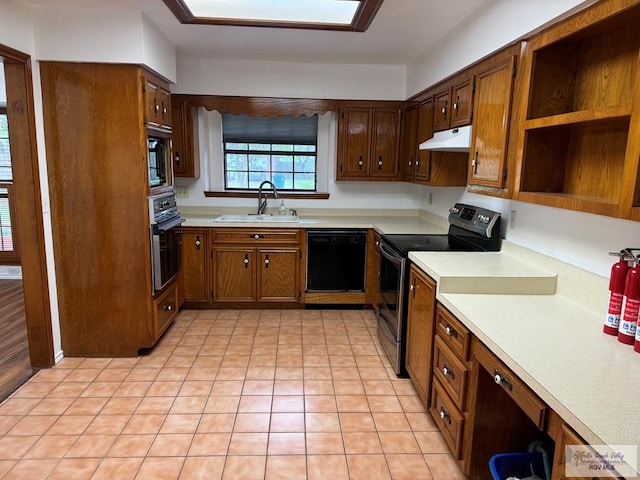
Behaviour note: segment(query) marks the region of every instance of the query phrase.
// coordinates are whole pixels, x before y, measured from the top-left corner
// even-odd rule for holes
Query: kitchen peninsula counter
[[[598,276],[503,241],[503,250],[498,253],[442,253],[416,252],[410,254],[410,259],[438,282],[437,300],[450,311],[552,409],[591,445],[640,445],[640,417],[634,414],[640,394],[640,354],[634,352],[631,346],[619,343],[616,338],[602,333],[608,281]],[[514,289],[509,283],[538,269],[558,273],[556,291],[551,294],[525,290],[534,277],[521,279],[521,289]],[[459,288],[447,288],[452,279],[464,279],[470,288],[466,292]],[[474,281],[482,286],[479,293],[472,293]],[[487,292],[486,284],[493,285],[493,292]]]

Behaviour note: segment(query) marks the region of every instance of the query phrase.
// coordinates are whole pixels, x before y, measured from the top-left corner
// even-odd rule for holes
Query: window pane
[[[293,151],[300,152],[315,152],[316,150],[316,146],[314,145],[295,145],[295,150]]]
[[[11,252],[14,250],[13,245],[10,212],[9,208],[8,189],[2,188],[0,191],[0,251],[7,252]]]
[[[275,173],[277,171],[280,172],[293,172],[293,156],[275,155],[271,158],[273,159],[272,169]]]
[[[289,152],[293,152],[294,150],[294,145],[290,144],[275,144],[272,146],[272,150],[274,151]]]
[[[293,173],[273,172],[273,182],[277,189],[285,189],[290,190],[294,188],[293,181]]]
[[[0,137],[6,138],[9,136],[8,131],[8,118],[6,114],[0,114]]]
[[[316,169],[316,158],[308,156],[295,156],[295,172],[315,173]]]
[[[227,142],[226,145],[226,149],[231,150],[247,150],[248,148],[248,144],[244,143],[235,143]]]
[[[264,171],[268,172],[270,169],[270,155],[255,155],[253,154],[249,156],[249,171]]]
[[[269,144],[249,144],[249,150],[254,151],[270,151],[271,149],[271,145]]]
[[[246,154],[228,153],[226,156],[226,164],[228,170],[241,170],[245,171],[248,170],[248,158]]]
[[[300,174],[296,173],[294,176],[295,188],[297,190],[306,190],[315,191],[316,188],[315,183],[315,174]]]
[[[244,189],[248,188],[248,173],[244,172],[228,171],[226,174],[226,188],[235,189]]]
[[[261,183],[266,180],[270,180],[270,172],[249,172],[249,188],[258,189]]]

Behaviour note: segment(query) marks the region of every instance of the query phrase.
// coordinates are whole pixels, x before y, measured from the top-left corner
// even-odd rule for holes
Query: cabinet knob
[[[260,235],[259,234],[255,234],[254,237],[254,239],[259,239],[260,237]]]
[[[496,369],[494,369],[494,379],[495,383],[502,386],[508,390],[512,391],[513,387],[513,386],[511,382],[503,375]]]
[[[245,257],[243,261],[245,268],[248,268],[249,261],[248,256],[248,254],[245,254]]]
[[[477,150],[475,153],[475,156],[471,163],[473,168],[473,174],[476,175],[477,173],[478,165],[479,161],[478,163],[479,152]]]
[[[164,311],[168,311],[169,312],[173,310],[173,309],[172,305],[165,305],[164,307]]]
[[[265,268],[269,268],[268,267],[270,263],[269,257],[267,254],[266,257],[264,261],[265,267]]]
[[[379,157],[378,164],[378,169],[380,170],[382,168],[383,162],[382,157]]]
[[[448,422],[448,424],[451,424],[451,419],[449,413],[443,408],[445,407],[441,407],[439,413],[440,418]]]
[[[174,159],[175,159],[175,163],[178,164],[180,163],[180,157],[179,152],[176,152]]]
[[[449,325],[447,324],[445,327],[445,333],[451,337],[457,337],[457,333],[455,329],[454,329]]]
[[[412,283],[409,287],[409,288],[412,292],[415,288],[415,287]]]
[[[442,371],[445,377],[449,376],[452,380],[455,379],[455,372],[451,369],[445,365],[444,364]]]
[[[195,242],[195,245],[198,251],[199,249],[200,251],[201,242],[198,236]]]
[[[358,165],[360,170],[361,168],[362,170],[362,168],[364,164],[362,157],[361,155],[359,158]]]

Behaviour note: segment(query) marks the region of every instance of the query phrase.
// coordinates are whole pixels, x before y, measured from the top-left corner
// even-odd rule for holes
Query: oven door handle
[[[176,219],[170,220],[153,226],[157,229],[158,232],[165,232],[182,224],[186,219],[179,217],[174,218]]]
[[[381,254],[387,259],[391,262],[396,265],[401,265],[403,259],[394,254],[395,253],[389,250],[388,249],[384,243],[380,242],[379,245],[379,249]]]

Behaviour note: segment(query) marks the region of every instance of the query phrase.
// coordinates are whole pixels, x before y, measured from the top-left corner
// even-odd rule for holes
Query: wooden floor
[[[30,364],[27,335],[22,280],[0,280],[0,400],[4,398],[29,378],[33,372]]]

